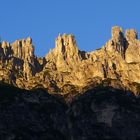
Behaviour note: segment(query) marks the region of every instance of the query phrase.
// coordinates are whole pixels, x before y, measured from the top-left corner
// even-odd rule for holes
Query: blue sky
[[[115,25],[121,26],[124,29],[131,28],[135,28],[140,34],[140,0],[0,0],[0,32],[1,40],[5,40],[11,42],[17,39],[25,38],[29,36],[33,37],[33,42],[35,46],[36,52],[35,50],[36,55],[40,56],[44,56],[48,52],[50,48],[54,48],[55,44],[55,39],[59,33],[63,34],[64,33],[71,33],[75,35],[79,49],[87,51],[91,51],[101,47],[111,36],[111,27]]]

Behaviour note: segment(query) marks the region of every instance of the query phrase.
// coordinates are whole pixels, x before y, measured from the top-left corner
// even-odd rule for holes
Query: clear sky
[[[135,28],[140,34],[140,0],[0,0],[0,32],[1,40],[5,40],[11,42],[17,39],[25,38],[29,36],[33,37],[33,42],[35,46],[36,52],[35,50],[36,55],[40,56],[44,56],[48,52],[50,48],[54,48],[55,44],[55,39],[59,33],[63,34],[64,33],[71,33],[75,35],[79,49],[87,51],[91,51],[101,47],[111,36],[111,27],[115,25],[121,26],[124,29],[131,28]]]

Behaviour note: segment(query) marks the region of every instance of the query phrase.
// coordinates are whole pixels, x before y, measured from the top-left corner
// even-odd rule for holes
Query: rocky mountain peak
[[[64,54],[65,59],[64,57],[65,60],[66,58],[75,56],[75,54],[78,54],[78,50],[76,42],[74,35],[70,34],[69,35],[65,34],[64,34],[61,36],[60,34],[56,40],[56,49],[55,50],[57,54],[58,52],[58,56],[60,54]]]
[[[122,28],[117,26],[113,26],[115,27],[112,27],[112,40],[115,42],[123,42],[124,38],[124,36]]]
[[[51,61],[54,62],[54,63],[59,70],[66,69],[64,70],[68,70],[68,67],[72,67],[74,65],[79,62],[80,58],[79,57],[79,52],[76,42],[74,35],[70,34],[69,35],[65,34],[62,35],[58,34],[60,35],[56,38],[55,45],[56,45],[54,49],[49,52],[50,53],[46,55],[46,59],[47,61]]]
[[[3,49],[7,47],[10,47],[10,43],[5,41],[3,41],[1,45],[1,46]]]
[[[122,58],[126,57],[125,56],[126,44],[126,42],[122,28],[117,26],[113,26],[115,27],[112,27],[112,36],[111,40],[108,41],[106,45],[106,50],[111,53],[119,52],[117,53],[121,54]]]
[[[30,37],[29,36],[26,40],[26,44],[28,45],[32,44],[32,38]]]
[[[13,43],[11,44],[13,52],[13,56],[24,60],[27,59],[31,60],[30,59],[30,57],[34,57],[34,48],[32,42],[32,40],[29,36],[27,39],[17,40]]]
[[[138,35],[137,31],[133,29],[128,29],[130,30],[126,30],[126,38],[128,42],[132,42],[138,39]]]
[[[30,89],[38,87],[42,87],[48,90],[50,93],[57,92],[64,94],[74,92],[81,92],[86,90],[94,86],[101,84],[105,84],[111,86],[115,88],[120,88],[126,90],[132,90],[135,94],[139,94],[138,88],[140,84],[140,42],[136,30],[132,29],[126,30],[125,35],[121,27],[115,26],[112,29],[112,38],[101,48],[91,52],[79,51],[74,35],[70,34],[60,34],[56,39],[55,44],[55,48],[51,50],[44,58],[38,58],[34,53],[34,46],[32,42],[32,38],[30,37],[23,39],[16,40],[14,43],[2,42],[0,45],[0,76],[2,81],[9,83],[21,88]]]

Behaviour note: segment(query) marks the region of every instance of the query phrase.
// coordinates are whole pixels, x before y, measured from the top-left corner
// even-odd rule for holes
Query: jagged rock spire
[[[106,45],[106,50],[111,53],[115,53],[116,52],[120,53],[124,60],[125,57],[126,43],[123,31],[121,27],[115,26],[113,27],[112,28],[112,36],[111,40],[108,41]]]
[[[126,57],[126,62],[129,63],[139,63],[140,61],[140,41],[138,39],[138,33],[135,31],[137,30],[131,29],[127,30],[126,31],[126,39],[128,43],[128,45],[125,55],[126,55],[125,59]]]
[[[128,42],[132,42],[138,39],[138,35],[137,31],[133,29],[128,29],[130,30],[126,30],[126,38]]]
[[[123,42],[124,38],[124,36],[122,28],[117,26],[113,26],[115,27],[112,27],[112,38],[114,42]]]
[[[56,47],[46,56],[46,60],[49,61],[53,61],[59,69],[68,69],[67,67],[74,65],[77,63],[78,63],[79,59],[79,55],[78,51],[79,52],[76,42],[74,35],[70,34],[69,35],[65,34],[61,35],[59,34],[55,42]]]

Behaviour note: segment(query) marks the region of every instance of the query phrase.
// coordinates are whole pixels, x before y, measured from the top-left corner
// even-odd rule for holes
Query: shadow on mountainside
[[[70,132],[73,137],[74,140],[87,139],[85,140],[92,139],[136,139],[140,138],[140,133],[139,135],[140,129],[140,120],[139,122],[140,114],[140,105],[139,98],[137,98],[129,92],[112,88],[110,87],[97,87],[93,89],[88,91],[81,95],[75,96],[75,98],[71,104],[70,105],[68,114],[69,116],[69,121],[72,122]],[[81,134],[79,135],[76,134]]]
[[[109,87],[96,87],[82,94],[75,94],[74,97],[69,95],[65,98],[59,95],[51,95],[47,93],[44,89],[37,89],[28,91],[16,88],[6,84],[0,84],[0,139],[5,140],[69,140],[81,140],[104,139],[108,140],[115,139],[124,139],[122,140],[131,139],[140,139],[140,99],[129,92]],[[67,100],[71,100],[71,102],[66,103]],[[72,97],[72,99],[67,99]]]
[[[3,140],[46,140],[44,139],[51,140],[66,140],[68,135],[67,122],[65,112],[67,110],[67,106],[59,99],[47,93],[45,90],[41,89],[31,90],[32,91],[23,90],[16,88],[6,84],[0,84],[0,139]]]

